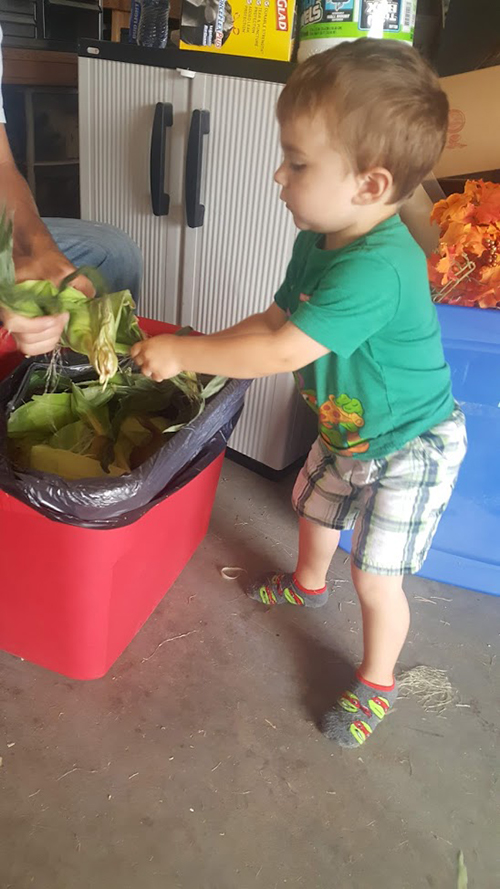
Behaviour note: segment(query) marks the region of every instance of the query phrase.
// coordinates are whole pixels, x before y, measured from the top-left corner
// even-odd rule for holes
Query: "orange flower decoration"
[[[483,308],[500,307],[500,184],[475,180],[468,180],[462,194],[454,194],[436,204],[431,215],[431,221],[436,221],[440,227],[440,241],[438,250],[429,259],[429,277],[438,301],[471,306],[477,305]]]

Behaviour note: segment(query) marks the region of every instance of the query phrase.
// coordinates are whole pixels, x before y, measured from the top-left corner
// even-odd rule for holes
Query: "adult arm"
[[[74,267],[60,251],[47,230],[39,215],[28,185],[17,169],[12,155],[4,125],[0,123],[0,206],[13,219],[14,231],[13,251],[16,281],[33,280],[49,280],[58,285],[68,275],[74,271]],[[15,337],[18,347],[27,355],[36,355],[53,349],[57,344],[67,320],[67,314],[35,319],[27,319],[4,310],[0,309],[0,320]],[[80,276],[73,284],[90,296],[93,292],[89,280]]]

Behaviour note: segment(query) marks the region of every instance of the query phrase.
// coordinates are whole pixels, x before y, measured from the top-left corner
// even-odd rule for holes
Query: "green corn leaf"
[[[8,421],[8,437],[17,437],[37,432],[44,432],[52,434],[75,419],[72,408],[72,401],[70,393],[49,393],[44,395],[36,396],[29,402],[21,406],[12,413]]]
[[[97,372],[101,383],[105,385],[118,372],[118,354],[128,354],[131,346],[143,338],[135,313],[135,305],[129,290],[107,294],[105,283],[98,271],[86,267],[78,269],[64,280],[58,289],[49,281],[28,281],[16,285],[12,253],[12,224],[4,212],[0,219],[0,307],[29,318],[68,312],[69,319],[60,343],[76,352],[86,354]],[[89,278],[95,287],[97,296],[90,300],[70,284],[77,276],[82,274]]]
[[[15,284],[15,272],[13,260],[13,227],[12,220],[8,217],[6,208],[4,208],[0,219],[0,287],[9,287]]]
[[[115,349],[118,354],[128,354],[132,345],[145,339],[145,335],[140,328],[135,312],[135,304],[130,291],[123,291],[109,296],[112,301],[116,319]],[[118,302],[119,311],[117,313],[115,305]]]
[[[468,889],[468,876],[467,869],[465,865],[463,851],[461,850],[458,855],[457,870],[457,889]]]
[[[207,400],[212,397],[216,395],[225,386],[228,381],[226,377],[218,376],[214,376],[203,388],[201,393],[204,400]]]
[[[112,430],[109,415],[108,402],[113,398],[114,394],[112,390],[104,389],[100,387],[88,387],[81,389],[72,382],[71,391],[71,399],[72,409],[75,415],[86,423],[87,426],[94,430],[95,434],[99,436],[110,437]]]
[[[69,286],[77,277],[82,276],[86,277],[91,283],[93,286],[97,297],[101,296],[107,293],[107,287],[105,279],[97,269],[89,266],[81,266],[65,278],[61,283],[60,290],[62,290]]]
[[[92,449],[92,445],[95,437],[93,429],[81,420],[77,421],[64,426],[51,436],[47,443],[53,448],[69,451],[77,454],[86,455]]]

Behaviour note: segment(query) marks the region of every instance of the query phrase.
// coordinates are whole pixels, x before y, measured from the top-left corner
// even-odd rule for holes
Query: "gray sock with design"
[[[358,671],[356,675],[356,681],[351,688],[343,693],[339,698],[334,708],[325,715],[322,725],[322,731],[328,738],[343,747],[355,748],[365,743],[378,725],[391,709],[397,698],[397,687],[395,682],[389,687],[374,685],[365,681]]]
[[[298,583],[294,575],[284,573],[271,575],[249,587],[246,593],[250,598],[269,606],[287,604],[302,607],[319,607],[327,603],[329,594],[326,586],[319,590],[307,590]]]

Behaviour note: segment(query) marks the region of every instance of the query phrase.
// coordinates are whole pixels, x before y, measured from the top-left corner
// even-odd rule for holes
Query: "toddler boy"
[[[362,611],[364,651],[355,679],[324,719],[324,734],[347,748],[363,744],[390,710],[397,696],[394,669],[409,629],[409,610],[402,584],[404,575],[420,570],[451,494],[467,447],[464,418],[451,393],[449,369],[444,359],[436,310],[430,298],[425,257],[398,215],[399,209],[434,166],[445,144],[449,105],[436,76],[415,50],[396,41],[364,39],[345,43],[307,60],[295,70],[277,102],[284,160],[274,176],[299,232],[285,279],[269,309],[215,335],[196,338],[160,336],[134,346],[132,355],[144,374],[158,381],[185,370],[245,379],[293,371],[303,397],[318,416],[319,435],[297,480],[292,501],[299,518],[299,556],[294,574],[275,573],[250,588],[249,595],[263,604],[320,607],[328,598],[326,575],[342,529],[353,528],[352,576]]]

